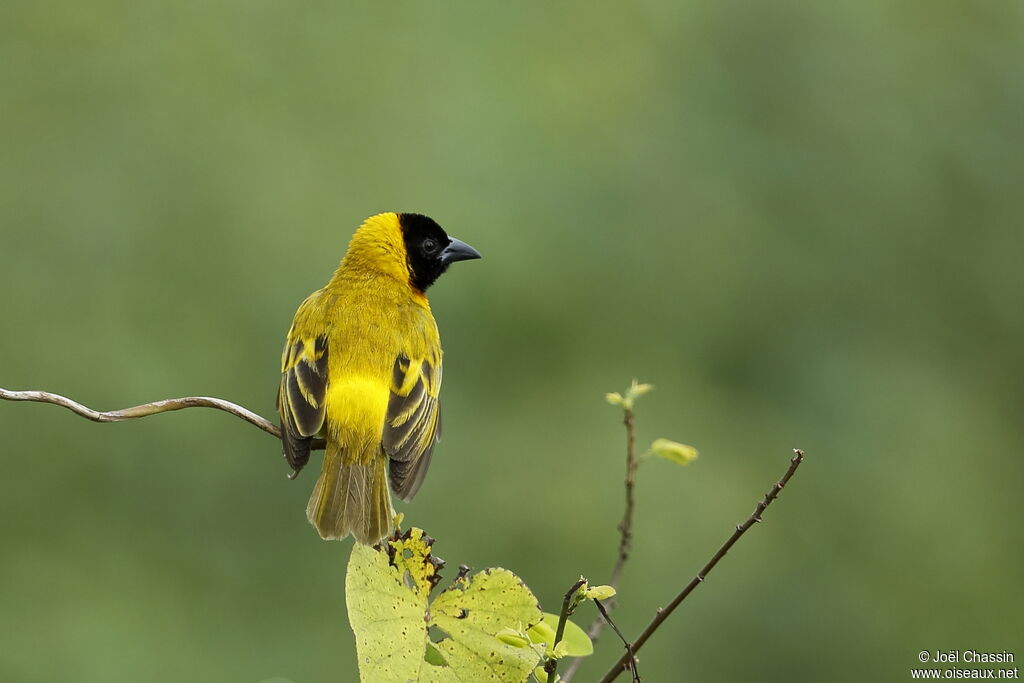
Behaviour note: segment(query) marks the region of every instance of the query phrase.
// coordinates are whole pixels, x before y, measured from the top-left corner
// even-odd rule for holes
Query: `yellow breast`
[[[378,377],[349,375],[334,378],[329,387],[326,399],[327,423],[330,438],[341,444],[348,456],[361,461],[367,461],[375,455],[381,439],[389,397],[389,386]]]

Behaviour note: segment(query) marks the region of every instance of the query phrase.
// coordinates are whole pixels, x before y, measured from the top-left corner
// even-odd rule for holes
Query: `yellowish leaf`
[[[346,578],[346,591],[350,623],[354,632],[361,680],[368,683],[453,683],[479,680],[522,683],[538,663],[541,657],[529,644],[525,631],[542,619],[535,596],[513,573],[503,569],[487,569],[467,578],[461,578],[430,602],[430,592],[437,579],[437,568],[441,563],[431,555],[429,539],[418,529],[411,529],[400,538],[386,541],[381,549],[354,543]]]
[[[681,465],[687,465],[698,457],[698,450],[692,446],[662,438],[658,438],[653,442],[650,449],[650,453],[658,457],[666,459]]]
[[[593,644],[584,630],[572,621],[567,619],[565,624],[562,639],[558,645],[565,645],[565,656],[586,656],[593,653]],[[559,619],[559,615],[545,612],[540,622],[529,629],[528,634],[534,643],[545,645],[548,652],[552,651],[556,633],[556,629]]]
[[[589,587],[586,593],[586,598],[593,600],[606,600],[616,595],[616,590],[612,586],[606,585],[597,586]]]

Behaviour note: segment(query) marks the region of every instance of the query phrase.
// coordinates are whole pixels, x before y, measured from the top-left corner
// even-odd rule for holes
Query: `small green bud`
[[[517,648],[522,648],[526,647],[530,644],[530,640],[525,634],[510,628],[503,628],[494,635],[499,641]]]
[[[654,389],[653,385],[645,383],[641,384],[634,379],[627,391],[626,397],[631,400],[639,397],[649,392]]]
[[[681,465],[687,465],[698,457],[698,451],[692,446],[662,438],[654,440],[650,448],[650,453],[657,456]]]
[[[568,614],[573,614],[575,610],[579,605],[582,602],[587,598],[586,594],[589,588],[589,584],[585,578],[581,575],[580,579],[582,582],[570,599]]]
[[[631,384],[627,389],[624,396],[617,392],[606,393],[605,400],[610,404],[620,406],[626,411],[632,411],[635,399],[636,399],[654,389],[653,385],[644,383],[644,384],[639,383],[634,379]]]
[[[561,659],[569,654],[569,648],[567,643],[563,640],[558,642],[550,653],[550,657],[553,659]]]
[[[586,592],[586,598],[593,600],[606,600],[616,595],[616,590],[611,586],[605,585],[590,587]]]
[[[610,392],[605,395],[605,399],[609,404],[614,405],[623,406],[623,399],[622,395],[617,392]]]

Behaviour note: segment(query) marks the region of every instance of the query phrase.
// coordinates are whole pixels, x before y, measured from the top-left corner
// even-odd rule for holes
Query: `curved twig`
[[[28,401],[46,403],[62,406],[82,417],[99,423],[118,422],[191,407],[203,407],[214,408],[231,414],[242,419],[279,439],[281,435],[279,427],[257,414],[243,407],[223,399],[208,397],[186,397],[162,400],[114,411],[97,411],[64,396],[44,391],[14,391],[0,388],[0,398],[12,401]],[[322,440],[313,440],[312,449],[322,449],[324,445]]]

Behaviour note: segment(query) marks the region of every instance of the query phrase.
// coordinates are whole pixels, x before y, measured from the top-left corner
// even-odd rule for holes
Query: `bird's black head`
[[[399,213],[398,217],[402,230],[411,275],[410,284],[421,292],[426,290],[447,268],[452,262],[481,258],[480,254],[473,248],[457,239],[449,237],[435,221],[424,215],[412,213]]]

